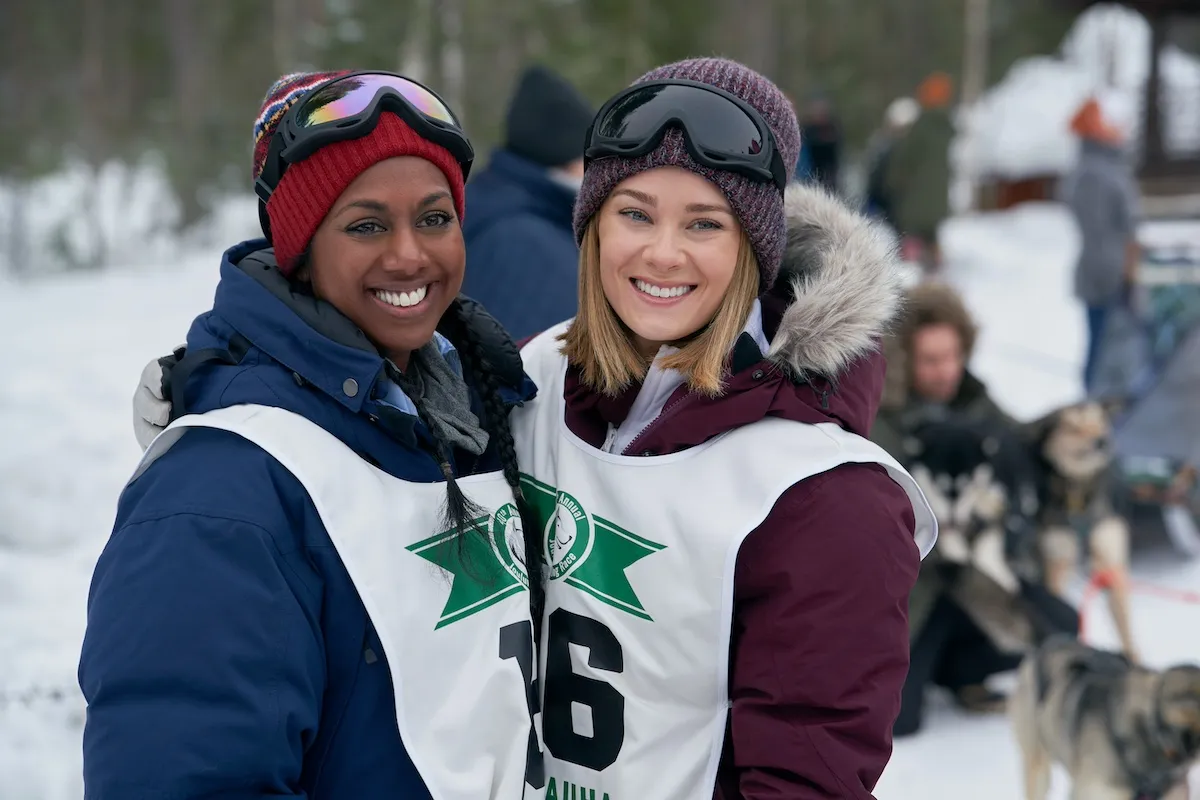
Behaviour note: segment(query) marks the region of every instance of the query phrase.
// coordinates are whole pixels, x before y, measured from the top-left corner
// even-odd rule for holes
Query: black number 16
[[[611,630],[601,622],[558,608],[549,616],[543,725],[546,746],[556,758],[598,771],[604,770],[615,762],[623,745],[625,733],[624,716],[625,697],[614,687],[600,680],[576,674],[572,668],[570,646],[574,644],[588,649],[587,663],[592,669],[621,674],[624,669],[623,649]],[[500,658],[516,658],[526,679],[531,719],[537,710],[537,679],[532,674],[532,628],[528,621],[508,626],[500,631]],[[545,781],[543,757],[538,747],[535,734],[531,731],[526,781],[535,788],[542,788]],[[572,705],[584,706],[590,714],[592,731],[590,736],[575,732]]]

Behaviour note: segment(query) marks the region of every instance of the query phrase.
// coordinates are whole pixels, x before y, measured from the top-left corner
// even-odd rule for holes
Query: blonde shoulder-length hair
[[[645,377],[650,361],[639,353],[633,342],[630,329],[621,321],[605,296],[600,274],[600,245],[597,221],[593,218],[588,224],[581,243],[578,315],[559,338],[563,343],[562,351],[570,363],[580,368],[582,381],[591,389],[610,396],[616,395],[628,385]],[[732,348],[745,325],[758,293],[759,273],[756,257],[747,236],[743,233],[731,284],[712,319],[699,330],[682,340],[671,343],[680,350],[664,359],[661,366],[683,373],[691,390],[710,396],[719,395],[723,388],[727,361]]]

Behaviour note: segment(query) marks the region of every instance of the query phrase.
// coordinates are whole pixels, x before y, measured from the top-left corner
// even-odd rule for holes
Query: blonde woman
[[[542,638],[542,726],[548,797],[763,798],[867,798],[887,762],[908,661],[907,597],[937,530],[919,490],[900,466],[865,438],[876,411],[885,369],[876,343],[898,304],[900,286],[889,237],[818,188],[787,187],[800,143],[794,111],[776,85],[741,64],[721,59],[694,59],[654,70],[604,104],[588,134],[585,176],[574,216],[581,249],[579,315],[527,343],[521,354],[540,397],[512,415],[525,499],[545,528],[548,583]]]

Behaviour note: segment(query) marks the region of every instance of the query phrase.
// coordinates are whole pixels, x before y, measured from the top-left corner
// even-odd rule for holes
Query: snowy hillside
[[[129,399],[143,363],[181,342],[191,318],[210,303],[217,275],[217,250],[199,250],[177,259],[168,270],[120,269],[105,274],[62,276],[27,286],[0,282],[0,339],[6,343],[0,389],[0,589],[0,800],[80,800],[79,738],[84,713],[74,678],[91,567],[109,532],[117,495],[140,455],[131,433]],[[1078,397],[1078,355],[1082,349],[1081,316],[1068,293],[1068,268],[1077,247],[1072,226],[1057,207],[1030,206],[1008,214],[963,218],[949,224],[946,246],[952,276],[984,326],[974,367],[1004,405],[1024,418]],[[876,794],[882,800],[1011,800],[1019,796],[1015,754],[1002,719],[969,719],[937,702],[926,732],[900,743]],[[1200,644],[1178,632],[1200,625],[1200,610],[1140,595],[1135,602],[1136,625],[1147,658],[1156,664],[1200,656]],[[1200,566],[1148,554],[1137,569],[1143,579],[1174,586],[1200,585]],[[1112,638],[1102,612],[1096,622],[1096,633],[1105,640]]]

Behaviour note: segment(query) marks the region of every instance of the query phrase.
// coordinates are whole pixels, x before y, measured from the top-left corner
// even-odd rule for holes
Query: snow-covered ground
[[[111,529],[116,500],[141,451],[131,437],[130,398],[143,364],[182,342],[191,319],[211,304],[220,252],[193,255],[156,272],[132,271],[57,277],[26,286],[0,284],[0,338],[5,344],[0,391],[0,607],[0,800],[76,800],[81,797],[79,744],[84,709],[74,678],[91,569]],[[67,702],[56,702],[39,693],[28,696],[35,687],[66,692]]]
[[[93,275],[63,276],[28,285],[0,282],[0,340],[6,343],[0,373],[0,617],[0,800],[79,800],[79,744],[83,712],[74,677],[91,568],[109,532],[117,495],[140,455],[131,433],[129,399],[143,363],[179,344],[192,317],[209,305],[217,275],[217,250],[197,250],[162,270],[128,269]],[[1035,205],[1002,215],[967,217],[950,222],[946,234],[949,277],[962,287],[983,328],[974,368],[1011,412],[1026,419],[1078,396],[1078,359],[1083,346],[1081,314],[1069,297],[1069,266],[1077,245],[1072,226],[1059,208]],[[875,794],[882,800],[937,799],[1008,800],[1020,796],[1016,757],[1003,720],[967,718],[936,698],[925,732],[901,743]],[[1200,641],[1180,634],[1200,624],[1200,609],[1139,595],[1133,612],[1146,659],[1155,664],[1200,659]],[[1141,555],[1137,570],[1143,580],[1171,586],[1200,586],[1200,565],[1150,553]],[[1114,640],[1102,609],[1091,626],[1098,641]],[[47,694],[61,690],[63,701]]]

